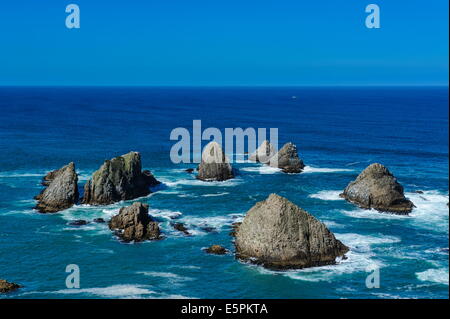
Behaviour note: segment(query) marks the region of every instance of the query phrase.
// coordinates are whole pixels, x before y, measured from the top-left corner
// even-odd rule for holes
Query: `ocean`
[[[1,87],[0,96],[0,278],[23,285],[21,289],[0,298],[449,298],[449,272],[448,111],[448,87],[304,87],[241,88],[55,87]],[[276,193],[289,199],[325,223],[338,239],[351,248],[346,258],[335,265],[298,270],[272,271],[234,259],[230,224],[242,219],[247,210],[271,193]],[[307,166],[302,174],[286,174],[255,163],[233,163],[239,174],[234,179],[223,182],[202,182],[184,171],[196,164],[172,164],[169,153],[174,142],[169,139],[171,130],[178,127],[192,128],[192,120],[201,120],[203,128],[278,128],[279,145],[291,141],[297,145],[300,156]],[[130,151],[140,151],[144,168],[150,170],[163,184],[147,197],[100,207],[79,205],[55,214],[41,214],[35,211],[33,198],[42,188],[40,181],[46,173],[73,161],[79,175],[80,189],[103,161]],[[366,167],[375,161],[386,165],[404,187],[406,195],[417,206],[409,216],[397,216],[359,208],[339,198],[338,193]],[[69,225],[70,221],[80,219],[109,218],[136,200],[150,204],[150,214],[160,223],[164,240],[139,243],[120,243],[105,224],[92,223],[79,227]],[[74,263],[80,268],[80,289],[66,288],[66,267]],[[373,267],[379,267],[380,287],[370,289],[365,285]],[[218,243],[231,251],[221,256],[206,254],[202,249]],[[187,226],[192,235],[186,236],[170,227],[174,218]],[[204,227],[214,227],[214,232],[205,231]]]

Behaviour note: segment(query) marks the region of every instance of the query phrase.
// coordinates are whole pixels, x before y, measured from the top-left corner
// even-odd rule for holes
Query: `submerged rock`
[[[284,145],[278,152],[274,157],[279,160],[275,163],[272,158],[269,165],[275,167],[282,169],[283,172],[288,173],[301,173],[305,166],[302,160],[299,158],[296,145],[290,142]]]
[[[220,145],[216,142],[211,142],[205,146],[202,155],[202,160],[199,166],[197,178],[204,181],[224,181],[229,179],[234,178],[233,170],[228,158],[225,155]]]
[[[223,247],[219,245],[213,245],[205,249],[206,252],[210,254],[213,254],[222,255],[227,253],[227,250]]]
[[[105,220],[102,218],[95,218],[93,221],[93,222],[98,223],[105,223]]]
[[[362,208],[368,209],[372,208],[382,212],[388,212],[403,215],[410,213],[414,206],[412,202],[405,197],[403,188],[398,182],[391,172],[385,166],[375,163],[370,165],[357,177],[355,181],[351,181],[340,196],[345,199],[357,205]]]
[[[189,169],[185,169],[185,172],[190,173],[190,174],[194,172],[194,168],[187,168]]]
[[[239,228],[242,223],[243,222],[233,222],[231,226],[232,230],[229,234],[230,236],[235,237],[237,232]]]
[[[275,149],[268,140],[265,140],[258,148],[256,151],[249,156],[249,160],[252,161],[263,163],[265,163],[269,162],[270,158],[274,156],[276,154],[276,150]]]
[[[10,292],[19,288],[21,288],[21,286],[17,284],[8,282],[5,280],[0,279],[0,293],[5,293]]]
[[[186,235],[190,235],[190,234],[188,230],[183,223],[173,223],[171,224],[174,229],[184,233]]]
[[[272,193],[266,200],[256,203],[247,213],[242,223],[237,228],[235,241],[236,255],[239,259],[247,260],[270,268],[279,269],[302,268],[334,264],[337,257],[343,256],[349,249],[343,244],[329,231],[325,225],[314,217],[285,198]]]
[[[79,199],[78,187],[77,183],[78,181],[78,177],[75,171],[75,164],[72,162],[58,170],[48,173],[44,178],[43,184],[48,186],[38,195],[35,198],[38,202],[35,208],[42,213],[53,213],[72,207]]]
[[[85,220],[76,220],[69,222],[69,225],[74,226],[81,226],[86,225],[89,223]]]
[[[130,206],[121,208],[118,215],[112,217],[109,223],[109,228],[116,231],[117,236],[126,242],[133,241],[137,242],[147,240],[154,240],[160,238],[160,230],[157,222],[156,222],[148,215],[148,205],[139,202],[135,202]]]
[[[95,172],[90,180],[85,184],[84,191],[83,203],[97,205],[105,205],[120,201],[133,199],[151,194],[150,187],[160,184],[148,170],[142,171],[141,158],[139,152],[130,152],[130,153],[105,161],[103,165]]]

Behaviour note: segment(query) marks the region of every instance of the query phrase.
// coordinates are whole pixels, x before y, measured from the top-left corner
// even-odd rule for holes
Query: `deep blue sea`
[[[449,298],[449,272],[448,147],[448,88],[336,88],[12,88],[2,87],[0,95],[0,278],[21,284],[23,288],[0,298]],[[92,223],[79,227],[68,225],[74,219],[109,218],[133,200],[102,207],[79,205],[56,214],[40,214],[33,210],[34,197],[42,188],[39,181],[47,173],[74,160],[79,176],[80,189],[103,161],[130,151],[140,151],[144,168],[151,170],[164,185],[147,197],[138,200],[150,204],[150,212],[160,223],[165,240],[126,245],[118,241],[105,224]],[[348,258],[332,266],[286,271],[272,271],[237,261],[231,253],[223,256],[207,255],[202,248],[218,243],[233,251],[230,224],[242,218],[247,210],[271,193],[276,193],[286,197],[325,223],[350,250]],[[168,153],[174,142],[169,139],[170,131],[178,126],[192,129],[192,120],[201,120],[203,128],[279,128],[279,145],[292,140],[307,166],[303,174],[287,174],[253,163],[233,164],[240,174],[233,180],[209,183],[198,181],[184,170],[194,164],[172,164]],[[337,196],[367,165],[379,161],[393,172],[416,207],[409,216],[398,216],[360,209]],[[80,289],[68,289],[65,284],[67,264],[77,264],[80,268]],[[374,265],[380,268],[380,288],[366,288],[367,269]],[[193,236],[185,236],[171,228],[170,222],[175,216],[191,230]],[[203,226],[215,227],[215,232],[204,232]]]

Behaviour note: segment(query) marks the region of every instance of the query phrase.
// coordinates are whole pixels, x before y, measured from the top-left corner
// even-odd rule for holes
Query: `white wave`
[[[273,167],[266,165],[262,166],[252,167],[246,167],[238,169],[241,171],[263,174],[273,174],[280,173],[281,171],[281,169]]]
[[[95,288],[68,289],[65,289],[52,292],[50,293],[59,294],[86,294],[103,297],[114,298],[136,298],[148,295],[156,294],[156,292],[149,290],[147,286],[139,285],[121,284],[123,285],[115,285],[107,287]]]
[[[190,281],[195,280],[192,278],[178,275],[178,274],[167,272],[144,271],[143,271],[141,272],[137,272],[137,274],[141,274],[145,276],[152,277],[156,277],[163,278],[170,281],[171,282],[175,282]]]
[[[448,285],[449,283],[449,272],[448,268],[441,268],[437,269],[429,269],[425,271],[416,273],[417,278],[421,281],[434,282],[440,284]]]
[[[180,220],[185,223],[189,230],[188,231],[193,235],[204,235],[209,232],[202,230],[203,227],[211,227],[215,229],[221,229],[228,226],[231,226],[232,223],[242,221],[244,214],[229,214],[229,215],[201,217],[197,216],[185,216]]]
[[[375,255],[372,250],[372,246],[379,245],[385,245],[400,242],[399,238],[391,236],[386,236],[382,235],[376,236],[367,236],[351,233],[335,233],[335,236],[351,249],[345,255],[347,259],[337,258],[337,264],[333,265],[317,267],[313,267],[300,270],[278,271],[269,270],[259,266],[255,266],[261,274],[274,274],[283,275],[295,280],[299,280],[312,282],[331,281],[338,275],[349,274],[356,272],[366,272],[369,266],[375,266],[380,268],[385,267],[383,263],[375,258]]]
[[[343,192],[341,191],[329,190],[331,191],[321,191],[315,194],[312,194],[308,196],[311,198],[315,198],[323,200],[332,201],[341,200],[345,200],[338,195]]]
[[[346,172],[355,171],[352,169],[334,168],[322,168],[309,166],[305,166],[303,173],[331,173],[342,172]]]
[[[235,179],[231,179],[224,181],[204,181],[196,179],[182,179],[174,181],[172,180],[160,179],[160,181],[169,187],[188,186],[202,186],[211,187],[211,186],[215,187],[219,186],[224,187],[233,187],[243,182],[242,179],[238,178],[233,178]]]
[[[222,196],[230,194],[229,192],[220,192],[222,193],[210,194],[206,194],[200,195],[203,197],[215,197]]]
[[[432,190],[430,191],[424,191],[423,194],[413,193],[405,193],[405,196],[409,198],[414,204],[416,206],[409,215],[399,215],[379,212],[373,209],[368,210],[364,209],[341,210],[342,213],[348,216],[356,218],[377,219],[389,219],[404,220],[409,222],[418,227],[448,233],[449,219],[447,202],[449,201],[448,194],[444,194],[437,191]]]
[[[46,173],[24,173],[12,172],[10,173],[4,173],[0,174],[0,178],[14,178],[31,177],[44,177]]]

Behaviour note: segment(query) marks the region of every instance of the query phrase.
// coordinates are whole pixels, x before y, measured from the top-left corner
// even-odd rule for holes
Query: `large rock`
[[[19,288],[21,288],[21,286],[17,284],[8,282],[5,280],[0,279],[0,293],[5,293],[10,292]]]
[[[224,181],[229,179],[234,178],[233,170],[228,158],[227,158],[220,145],[216,142],[211,142],[205,146],[202,155],[202,160],[199,166],[198,171],[197,179],[205,181]]]
[[[274,156],[276,153],[275,149],[270,143],[268,140],[265,140],[258,148],[256,151],[249,156],[249,160],[252,161],[263,163],[265,163],[269,162],[270,158]]]
[[[302,172],[302,171],[305,166],[302,160],[299,158],[296,145],[290,142],[285,144],[272,159],[270,162],[270,166],[280,168],[283,172],[288,173],[298,173]],[[278,159],[278,161],[272,161],[274,157]]]
[[[77,181],[78,183],[78,177],[75,171],[75,164],[72,162],[58,170],[48,173],[43,180],[43,184],[48,186],[39,194],[35,198],[38,202],[35,208],[43,213],[54,213],[71,207],[78,201],[79,195]]]
[[[148,215],[148,205],[136,202],[130,206],[121,208],[118,215],[114,216],[109,223],[109,228],[116,231],[116,233],[122,240],[127,242],[132,241],[138,242],[139,241],[160,239],[160,230],[157,222],[156,222]]]
[[[139,152],[130,152],[130,153],[105,161],[103,165],[95,172],[90,180],[85,184],[84,191],[83,203],[97,205],[105,205],[120,201],[133,199],[150,194],[150,187],[160,184],[149,171],[142,171],[141,158]]]
[[[241,225],[237,228],[235,241],[236,249],[236,257],[256,263],[269,268],[280,269],[301,268],[333,264],[336,262],[336,258],[342,256],[348,251],[348,247],[343,244],[329,231],[325,225],[314,217],[285,198],[272,193],[266,200],[256,203],[247,213]]]
[[[369,166],[357,177],[355,181],[351,181],[340,196],[345,199],[357,205],[362,208],[368,209],[372,208],[384,212],[389,212],[404,215],[412,211],[414,206],[412,202],[405,197],[403,187],[397,181],[391,172],[384,166],[375,162]]]

